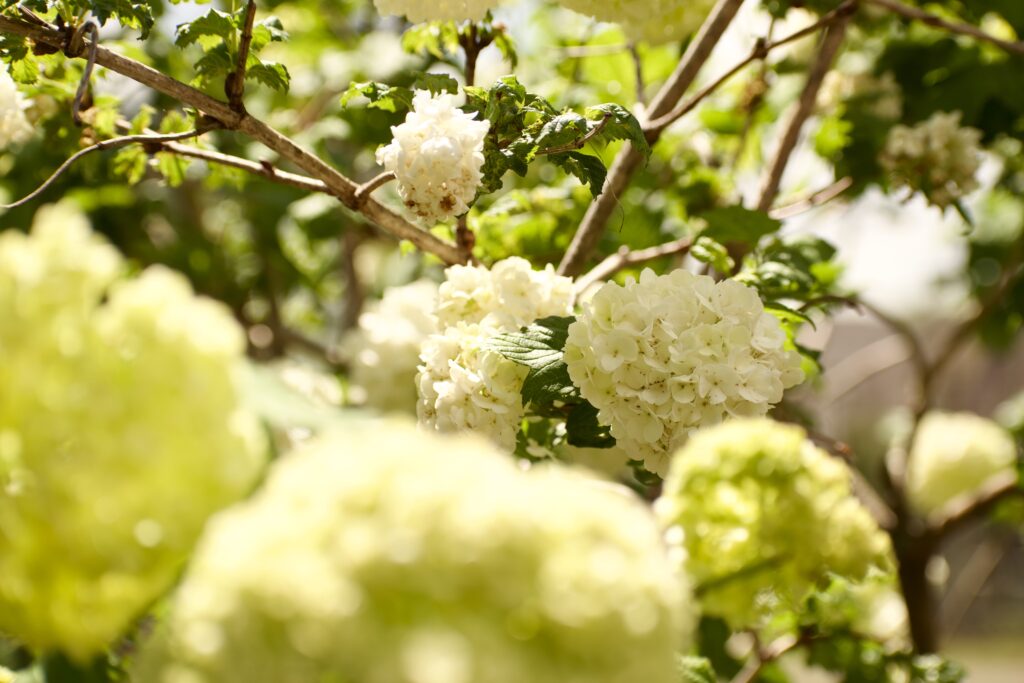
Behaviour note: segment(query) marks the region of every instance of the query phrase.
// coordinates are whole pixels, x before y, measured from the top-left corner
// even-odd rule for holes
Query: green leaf
[[[578,178],[580,182],[588,186],[593,197],[599,196],[602,192],[607,174],[607,170],[602,161],[597,157],[576,152],[551,156],[551,161],[567,172]]]
[[[349,87],[341,96],[341,106],[348,106],[352,99],[361,96],[366,97],[370,102],[369,107],[395,113],[408,110],[412,107],[413,92],[409,88],[390,86],[385,84],[373,82],[366,82],[362,83],[352,83]]]
[[[569,325],[575,320],[570,317],[547,317],[539,320],[518,332],[498,335],[489,341],[488,347],[506,358],[529,368],[522,390],[523,405],[532,403],[543,404],[571,397],[577,391],[570,380],[564,360],[564,348],[567,338]]]
[[[260,62],[255,56],[256,62],[254,65],[251,60],[246,72],[246,78],[254,80],[277,91],[283,92],[287,92],[290,84],[290,75],[286,67],[282,64],[269,62]]]
[[[720,273],[727,274],[731,273],[735,267],[735,263],[725,246],[716,240],[706,236],[701,236],[694,243],[689,253],[693,258],[710,266]]]
[[[679,679],[680,683],[717,683],[717,679],[713,668],[710,661],[706,658],[693,656],[680,656],[678,662]]]
[[[459,90],[459,82],[448,74],[422,73],[416,77],[411,87],[415,90],[426,90],[435,95],[445,93],[457,94]]]
[[[184,47],[194,44],[204,37],[217,37],[225,41],[231,40],[237,30],[231,15],[212,8],[207,14],[200,17],[191,22],[179,25],[176,32],[175,44],[179,47]]]
[[[634,115],[619,104],[610,103],[591,107],[586,110],[586,116],[591,119],[608,119],[599,137],[609,140],[627,140],[646,157],[650,157],[651,150],[641,125]]]
[[[414,25],[405,32],[402,37],[402,48],[407,52],[413,54],[428,54],[440,60],[457,53],[459,49],[459,33],[457,25],[453,22],[442,22],[438,21]]]
[[[571,408],[566,420],[566,434],[567,442],[573,446],[585,448],[613,448],[617,442],[610,432],[610,428],[599,423],[597,408],[586,401],[582,401]]]
[[[707,226],[700,234],[723,244],[740,243],[753,247],[765,236],[776,232],[782,225],[781,221],[769,217],[767,213],[738,206],[712,209],[699,216],[706,221]]]

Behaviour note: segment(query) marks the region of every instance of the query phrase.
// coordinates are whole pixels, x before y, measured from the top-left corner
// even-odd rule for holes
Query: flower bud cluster
[[[677,270],[661,277],[646,269],[638,282],[631,280],[624,286],[606,283],[583,308],[583,312],[570,327],[564,355],[570,376],[585,398],[599,410],[599,420],[608,426],[621,447],[653,472],[665,474],[669,457],[694,429],[717,423],[728,417],[762,416],[782,398],[784,390],[803,380],[799,353],[786,349],[787,339],[777,319],[765,311],[756,291],[731,279],[716,283],[712,278]]]

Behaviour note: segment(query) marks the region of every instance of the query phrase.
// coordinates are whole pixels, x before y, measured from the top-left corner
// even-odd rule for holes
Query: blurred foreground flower
[[[244,353],[244,334],[221,305],[195,296],[184,278],[156,266],[135,279],[122,279],[122,257],[89,229],[83,218],[64,205],[40,210],[31,237],[10,230],[0,236],[0,486],[0,628],[37,650],[59,650],[83,662],[121,636],[140,613],[173,583],[209,515],[246,494],[262,466],[263,438],[257,422],[239,410],[234,372]]]
[[[889,539],[851,492],[850,475],[844,464],[812,445],[801,428],[764,419],[733,420],[695,434],[675,457],[656,509],[671,541],[687,554],[686,565],[700,593],[704,613],[725,618],[734,629],[759,628],[780,611],[797,609],[809,591],[832,574],[858,581],[875,565],[884,563],[889,553]]]
[[[166,627],[142,655],[139,683],[209,682],[286,683],[335,680],[356,683],[673,683],[677,648],[685,647],[693,609],[646,506],[629,491],[553,464],[525,473],[481,439],[429,435],[402,421],[370,422],[314,443],[278,462],[261,494],[214,521],[178,594]]]
[[[444,21],[479,20],[483,19],[485,14],[500,3],[496,0],[373,0],[380,14],[405,16],[410,22]]]
[[[559,0],[560,4],[579,13],[591,16],[600,21],[620,23],[630,39],[647,41],[658,44],[685,39],[699,28],[715,4],[714,0],[648,0],[641,2],[634,0]]]
[[[27,106],[15,83],[9,74],[5,64],[0,64],[0,151],[13,144],[22,143],[32,135],[33,129],[26,116],[25,111]]]

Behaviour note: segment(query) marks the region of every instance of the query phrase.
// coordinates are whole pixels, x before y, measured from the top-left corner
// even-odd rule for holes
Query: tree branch
[[[577,294],[582,293],[591,286],[607,279],[624,268],[660,258],[665,256],[686,254],[692,246],[692,238],[688,237],[645,249],[631,251],[625,247],[611,255],[586,274],[577,279],[575,287]]]
[[[938,16],[915,7],[904,4],[896,0],[864,0],[867,2],[887,9],[909,19],[919,21],[928,25],[954,33],[969,36],[997,46],[1008,52],[1019,55],[1024,55],[1024,42],[1004,40],[987,33],[969,23],[958,23],[945,20]]]
[[[456,246],[416,226],[371,198],[362,206],[357,205],[355,183],[315,155],[301,148],[292,140],[250,115],[233,111],[228,105],[139,62],[124,57],[102,47],[97,47],[96,58],[98,64],[191,106],[215,119],[226,128],[239,131],[260,142],[324,184],[346,207],[361,214],[393,237],[409,241],[422,251],[433,254],[448,264],[460,263],[464,260]],[[0,32],[19,35],[56,50],[64,50],[64,34],[54,27],[42,27],[0,16]]]
[[[99,151],[121,148],[132,144],[157,145],[197,137],[208,131],[201,129],[197,129],[186,132],[166,135],[145,134],[124,136],[101,141],[79,151],[62,163],[60,167],[36,189],[21,199],[10,204],[0,205],[4,209],[13,209],[25,205],[38,197],[53,185],[74,163],[91,153]]]
[[[838,180],[827,187],[812,194],[806,198],[785,206],[780,207],[769,212],[770,217],[777,220],[783,220],[796,216],[823,205],[840,196],[852,186],[854,181],[851,177],[847,176]]]
[[[819,92],[826,75],[832,66],[845,38],[846,30],[856,6],[855,2],[842,5],[843,11],[838,13],[835,20],[827,27],[821,47],[810,72],[796,109],[788,124],[771,167],[764,181],[757,209],[766,212],[770,210],[777,196],[783,175],[798,143],[804,125],[815,109]]]
[[[970,522],[986,516],[999,502],[1015,496],[1024,496],[1024,490],[1019,481],[1017,472],[1011,471],[994,477],[968,498],[957,498],[951,501],[938,512],[934,520],[930,518],[930,526],[932,533],[941,538],[946,536]]]
[[[225,81],[225,91],[231,109],[239,113],[246,113],[243,101],[247,66],[253,35],[253,30],[256,12],[256,0],[248,0],[242,33],[240,39],[238,53],[234,70],[229,74]]]
[[[627,142],[617,156],[610,170],[601,194],[592,202],[558,269],[560,274],[573,276],[580,273],[600,241],[608,221],[619,201],[619,197],[629,184],[633,175],[643,160],[643,155]],[[687,49],[675,71],[651,102],[647,116],[648,120],[662,116],[672,109],[692,83],[742,4],[744,0],[719,0],[717,4]],[[649,141],[656,142],[658,134],[648,136]]]

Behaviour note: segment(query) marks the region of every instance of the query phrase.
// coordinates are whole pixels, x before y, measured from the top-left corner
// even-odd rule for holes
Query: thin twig
[[[186,132],[166,135],[129,135],[101,141],[79,151],[60,165],[56,171],[36,189],[21,199],[11,204],[0,205],[4,209],[11,209],[20,207],[34,200],[48,189],[76,162],[82,158],[94,152],[119,148],[133,144],[151,145],[172,142],[197,137],[207,131],[201,129],[197,129]]]
[[[589,142],[600,134],[608,124],[611,119],[610,114],[605,114],[603,118],[581,138],[572,142],[562,145],[538,151],[536,156],[559,154],[578,150],[583,148]]]
[[[763,649],[759,648],[755,654],[732,680],[731,683],[751,683],[755,680],[766,665],[776,660],[804,643],[804,639],[791,635],[781,637]]]
[[[701,102],[719,89],[732,78],[752,63],[765,59],[771,51],[808,36],[835,22],[838,18],[848,15],[853,4],[850,0],[823,16],[817,21],[785,37],[775,41],[759,40],[749,55],[713,82],[663,116],[649,122],[645,126],[645,131],[661,131],[691,111]]]
[[[967,523],[985,516],[1000,502],[1015,496],[1024,496],[1024,490],[1015,471],[1009,471],[992,478],[968,498],[958,498],[951,501],[933,517],[929,519],[931,531],[938,537],[944,537],[963,526]]]
[[[788,123],[769,171],[764,181],[757,209],[767,212],[771,208],[779,191],[782,178],[800,138],[805,123],[814,111],[822,83],[832,66],[845,38],[846,30],[856,6],[855,2],[849,2],[840,7],[847,9],[837,15],[834,21],[828,26],[820,49],[810,72],[796,109]]]
[[[321,181],[310,177],[278,170],[268,163],[260,163],[214,151],[201,149],[176,143],[166,143],[160,143],[161,151],[214,164],[235,168],[264,178],[280,184],[311,192],[318,192],[333,195],[329,187]]]
[[[79,51],[83,48],[82,42],[85,32],[90,33],[91,40],[89,44],[87,62],[72,104],[72,114],[74,123],[78,126],[82,125],[81,113],[83,100],[89,88],[93,71],[96,63],[98,42],[98,25],[90,19],[77,29],[72,39],[72,45],[69,49]]]
[[[646,104],[645,85],[643,70],[643,62],[637,46],[635,42],[631,42],[628,49],[634,65],[635,87],[635,95],[638,104],[642,106]]]
[[[577,293],[585,292],[590,286],[607,279],[624,268],[657,259],[665,256],[686,254],[692,246],[692,238],[687,237],[650,248],[632,251],[625,247],[608,257],[586,274],[577,279],[575,286]]]
[[[828,203],[840,196],[852,187],[854,181],[851,177],[847,176],[838,180],[827,187],[813,193],[804,199],[795,202],[791,204],[774,209],[768,213],[773,219],[780,220],[791,218]]]
[[[355,198],[358,206],[362,206],[375,190],[396,179],[396,173],[389,171],[382,173],[359,186],[356,191]]]
[[[234,70],[228,76],[225,81],[225,90],[231,110],[244,114],[245,110],[243,100],[248,59],[253,37],[253,31],[256,12],[256,0],[248,0],[242,33],[240,38],[238,53]]]
[[[362,206],[357,206],[354,198],[358,185],[316,155],[304,149],[289,138],[248,114],[236,112],[227,104],[139,62],[122,56],[102,47],[97,47],[96,63],[195,108],[213,118],[226,128],[240,132],[263,144],[314,178],[323,182],[332,194],[348,208],[359,213],[387,233],[398,239],[407,240],[424,252],[432,254],[447,264],[462,263],[463,256],[454,244],[441,239],[415,225],[371,198]],[[54,27],[41,27],[0,15],[0,32],[18,35],[29,38],[41,45],[58,50],[64,50],[64,33]]]
[[[558,268],[560,274],[574,276],[581,272],[600,241],[609,220],[619,202],[619,198],[629,184],[634,174],[643,161],[643,155],[628,142],[620,151],[610,169],[601,194],[592,202]],[[715,7],[685,52],[675,71],[653,99],[649,107],[648,118],[655,118],[665,115],[673,108],[692,83],[743,3],[743,0],[719,0]],[[656,142],[658,134],[648,136],[648,142]]]
[[[950,22],[938,16],[915,7],[904,4],[895,0],[865,0],[865,1],[885,8],[912,20],[916,20],[934,27],[958,34],[969,36],[995,45],[1008,52],[1019,55],[1024,55],[1024,42],[1003,40],[967,23]]]

